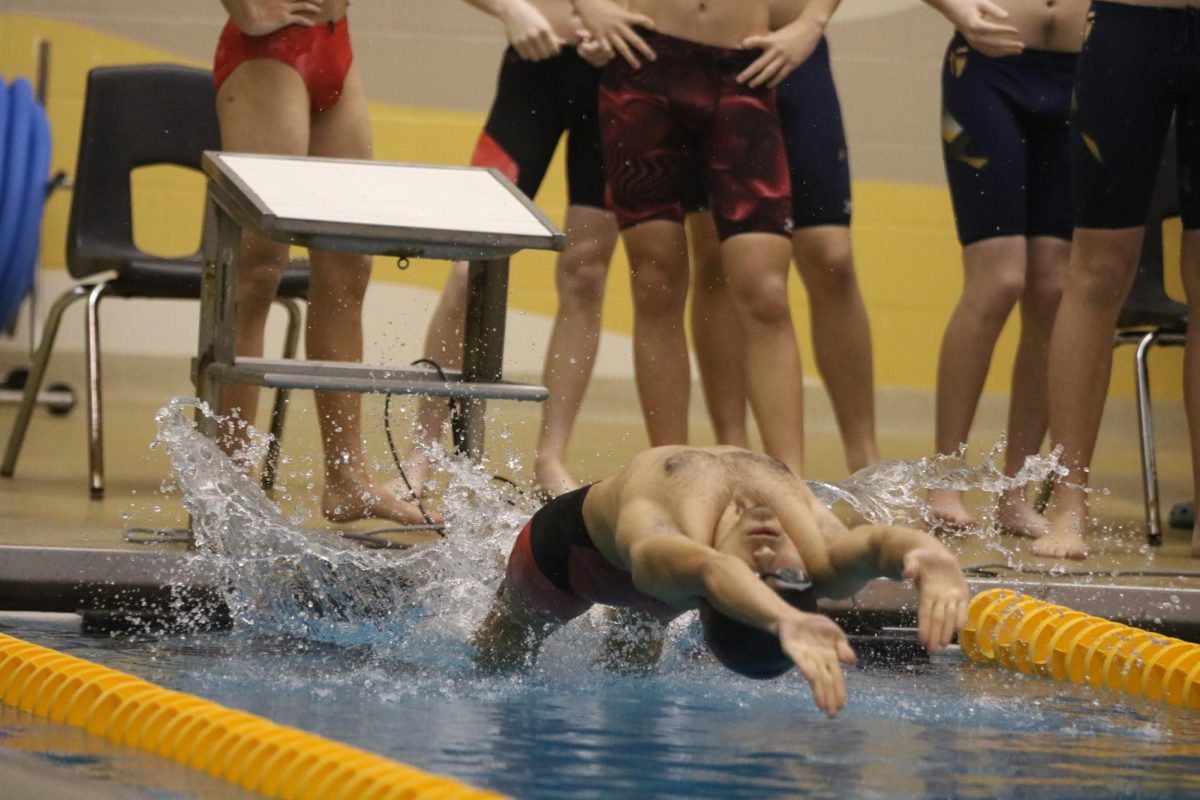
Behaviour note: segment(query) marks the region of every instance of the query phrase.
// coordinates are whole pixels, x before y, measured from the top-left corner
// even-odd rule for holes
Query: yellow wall
[[[855,183],[854,243],[860,277],[873,327],[878,385],[932,388],[940,337],[962,284],[948,195],[943,186],[883,180],[860,180]],[[210,65],[64,19],[0,13],[0,73],[7,78],[35,75],[37,43],[46,39],[53,47],[48,109],[54,134],[53,168],[73,172],[86,72],[97,65],[164,61]],[[483,120],[482,112],[419,108],[372,102],[371,111],[377,158],[388,160],[460,164],[467,160]],[[179,170],[153,169],[135,175],[135,232],[140,243],[155,251],[181,253],[196,248],[199,226],[179,225],[178,220],[199,220],[203,180]],[[515,307],[549,315],[555,307],[552,255],[524,253],[514,264],[511,301]],[[63,190],[49,200],[44,221],[42,264],[46,269],[63,269],[69,194]],[[610,274],[604,326],[609,330],[629,333],[632,319],[625,256],[619,252]],[[389,259],[376,262],[376,280],[404,282],[433,289],[444,280],[446,265],[418,263],[402,274]],[[561,220],[566,203],[562,160],[558,157],[552,165],[537,203],[554,218]],[[986,390],[1004,394],[1015,349],[1016,321],[1004,332]],[[813,362],[807,334],[808,314],[799,281],[793,278],[791,288],[806,364],[810,370]],[[1131,394],[1129,370],[1122,360],[1114,373],[1114,392]],[[1157,394],[1178,398],[1181,390],[1178,380],[1163,380],[1155,387]],[[1168,369],[1180,369],[1180,355],[1173,350],[1155,357],[1174,362]],[[1176,270],[1170,270],[1172,294],[1181,296]],[[1169,257],[1176,264],[1178,248],[1168,246]],[[856,145],[851,129],[851,154]],[[491,74],[478,79],[491,83]]]

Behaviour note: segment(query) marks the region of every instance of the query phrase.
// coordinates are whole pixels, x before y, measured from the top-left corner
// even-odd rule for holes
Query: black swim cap
[[[701,602],[699,614],[706,644],[715,657],[728,669],[750,678],[763,680],[775,678],[789,671],[795,664],[783,650],[777,636],[736,620],[717,611],[706,602]],[[792,590],[779,592],[780,597],[801,610],[814,614],[817,609],[815,599],[810,589],[800,591]]]
[[[700,616],[705,642],[717,660],[732,671],[753,679],[773,679],[789,671],[794,665],[791,659],[783,651],[777,636],[736,620],[718,612],[709,603],[701,603]]]

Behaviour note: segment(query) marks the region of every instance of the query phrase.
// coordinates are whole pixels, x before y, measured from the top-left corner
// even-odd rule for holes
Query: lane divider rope
[[[84,729],[118,744],[159,755],[266,796],[283,800],[477,800],[501,798],[499,794],[480,790],[446,777],[422,771],[387,758],[181,692],[171,691],[122,672],[0,633],[0,701],[31,714]]]
[[[975,595],[968,606],[968,621],[958,636],[962,650],[975,662],[994,662],[1013,670],[1101,688],[1107,688],[1190,709],[1200,709],[1200,645],[1103,619],[1005,589],[992,589]]]

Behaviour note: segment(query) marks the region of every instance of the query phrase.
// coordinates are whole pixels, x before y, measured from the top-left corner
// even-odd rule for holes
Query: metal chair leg
[[[280,387],[276,391],[271,415],[270,440],[262,471],[261,485],[264,490],[272,489],[276,479],[286,412],[290,389]],[[283,355],[283,359],[294,359],[296,355],[302,326],[301,310],[296,300],[288,298],[276,300],[287,311],[288,319]]]
[[[88,487],[92,500],[99,500],[104,497],[104,417],[100,394],[100,302],[108,292],[108,283],[100,283],[88,296],[88,305],[84,317],[84,354],[88,376]]]
[[[1138,425],[1140,438],[1147,534],[1148,543],[1155,546],[1160,545],[1162,538],[1152,417],[1147,355],[1157,340],[1160,332],[1154,331],[1143,336],[1137,347],[1135,357],[1135,375]]]
[[[108,283],[96,285],[89,294],[85,314],[85,352],[87,400],[89,468],[89,490],[92,499],[102,499],[104,492],[103,434],[102,423],[101,376],[99,318],[99,303],[108,292]]]
[[[49,311],[41,339],[27,378],[21,402],[9,436],[3,463],[0,467],[0,476],[12,477],[45,374],[64,311],[76,301],[88,296],[93,289],[93,285],[77,285],[60,295]]]

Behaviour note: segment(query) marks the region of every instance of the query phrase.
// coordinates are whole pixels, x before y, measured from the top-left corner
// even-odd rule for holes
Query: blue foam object
[[[21,214],[4,280],[12,289],[7,292],[0,292],[0,326],[7,326],[15,317],[22,301],[32,289],[38,260],[41,228],[51,156],[51,139],[49,123],[44,109],[34,101],[32,107],[28,162],[24,194],[20,208]]]
[[[7,161],[8,121],[8,94],[5,88],[5,84],[2,76],[0,76],[0,181],[5,174],[5,165]],[[3,201],[2,192],[0,192],[0,216],[3,216]]]
[[[40,180],[33,177],[37,132],[36,116],[39,110],[28,81],[17,78],[8,88],[7,142],[2,184],[0,184],[0,286],[0,328],[7,328],[29,288],[29,281],[18,259],[22,251],[28,247],[28,233],[25,228],[30,217],[27,209],[33,189],[30,182],[35,182],[38,192],[44,192],[45,173]],[[36,202],[37,223],[40,227],[42,198]]]

